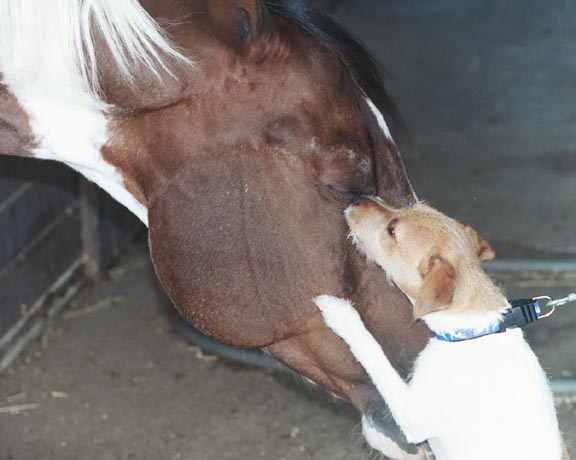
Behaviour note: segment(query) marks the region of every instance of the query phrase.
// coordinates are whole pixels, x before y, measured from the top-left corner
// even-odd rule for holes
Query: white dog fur
[[[364,368],[387,403],[395,419],[411,443],[418,443],[428,440],[437,460],[560,460],[563,456],[562,442],[552,395],[545,374],[519,328],[460,342],[447,342],[432,338],[416,360],[411,378],[407,384],[398,374],[375,339],[365,327],[358,312],[349,300],[323,295],[314,299],[327,325],[348,344],[353,355]],[[497,319],[508,304],[505,298],[483,274],[474,251],[477,239],[479,254],[492,249],[476,233],[426,206],[419,204],[405,211],[386,208],[380,203],[369,202],[356,209],[353,217],[348,211],[347,218],[358,243],[371,259],[376,261],[410,298],[418,312],[418,300],[428,275],[424,274],[420,282],[416,271],[409,271],[419,257],[427,258],[426,252],[417,257],[420,248],[433,254],[431,268],[455,267],[450,279],[457,285],[448,307],[439,305],[434,311],[424,311],[421,317],[434,332],[443,333],[461,328],[477,328]],[[483,299],[483,305],[489,297],[492,308],[482,312],[478,304],[472,308],[462,308],[458,301]],[[438,262],[438,251],[447,257]],[[419,264],[425,270],[429,264]],[[388,267],[393,256],[393,266]]]
[[[348,300],[327,296],[319,296],[315,300],[328,326],[346,341],[357,360],[361,363],[388,404],[397,422],[411,443],[418,443],[428,440],[438,460],[560,460],[562,456],[561,443],[552,396],[545,376],[535,356],[518,329],[459,343],[441,342],[433,337],[417,360],[411,380],[408,384],[399,376],[374,338],[366,329],[358,313]]]

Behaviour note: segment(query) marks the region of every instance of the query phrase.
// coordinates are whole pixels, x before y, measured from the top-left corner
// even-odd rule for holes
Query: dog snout
[[[378,216],[383,216],[387,220],[391,214],[391,210],[385,206],[379,198],[367,195],[362,195],[355,198],[351,205],[346,209],[345,214],[348,224],[351,228],[353,232],[358,224],[366,219],[376,218]]]

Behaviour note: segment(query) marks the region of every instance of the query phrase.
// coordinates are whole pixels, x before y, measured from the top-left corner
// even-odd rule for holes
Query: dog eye
[[[396,225],[398,221],[398,219],[397,218],[393,218],[389,223],[387,227],[387,231],[388,233],[391,237],[395,237],[396,231]]]

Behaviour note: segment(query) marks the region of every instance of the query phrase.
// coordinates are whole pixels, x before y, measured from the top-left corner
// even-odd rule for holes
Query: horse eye
[[[387,227],[387,231],[388,233],[391,237],[395,237],[396,231],[396,225],[398,221],[398,219],[397,218],[393,218],[389,223]]]

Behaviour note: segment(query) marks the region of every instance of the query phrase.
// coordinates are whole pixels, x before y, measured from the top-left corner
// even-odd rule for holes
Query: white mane
[[[42,79],[52,79],[61,83],[80,79],[93,93],[98,91],[97,65],[93,31],[98,31],[110,51],[121,76],[126,82],[133,82],[136,71],[142,71],[142,65],[158,77],[164,72],[170,73],[162,56],[172,57],[185,62],[189,62],[170,42],[153,18],[141,7],[137,0],[0,0],[0,70],[7,84],[18,85],[29,83]]]

